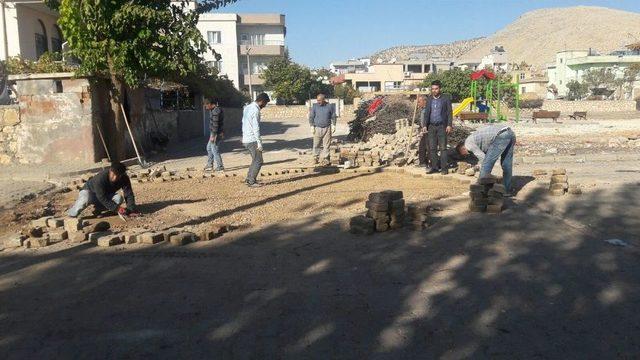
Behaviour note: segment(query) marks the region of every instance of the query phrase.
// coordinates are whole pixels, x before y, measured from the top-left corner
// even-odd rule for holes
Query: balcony
[[[255,55],[278,56],[284,56],[285,50],[284,41],[265,41],[260,44],[252,44],[248,42],[243,42],[239,45],[239,49],[240,55],[248,55],[246,54]]]
[[[264,84],[264,80],[260,78],[260,74],[252,74],[251,77],[251,84],[254,85],[262,85]],[[249,83],[249,75],[247,74],[243,74],[242,77],[243,85],[248,85]]]
[[[279,14],[239,14],[239,23],[242,25],[276,25],[285,26],[285,15]]]

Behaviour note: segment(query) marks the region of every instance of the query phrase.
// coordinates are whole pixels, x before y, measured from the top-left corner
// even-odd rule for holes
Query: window
[[[559,84],[562,85],[562,80],[559,80]]]
[[[208,61],[207,64],[210,68],[216,68],[219,73],[222,72],[222,60],[217,60],[219,61]]]
[[[524,80],[525,78],[525,73],[520,73],[519,78],[520,80]]]
[[[265,43],[265,34],[241,34],[240,39],[240,44],[243,45],[264,45]]]
[[[408,65],[406,66],[407,70],[406,70],[407,72],[416,73],[422,73],[422,65],[417,65],[413,64],[415,65]]]
[[[35,35],[35,43],[36,57],[38,58],[48,51],[48,42],[46,29],[43,22],[39,19],[37,20],[41,29],[40,33],[36,32]]]
[[[62,33],[58,26],[54,24],[54,29],[55,31],[51,38],[51,44],[52,52],[62,53],[62,48],[63,38]]]
[[[560,63],[563,63],[563,59],[561,57],[560,59]]]
[[[521,90],[521,94],[525,94],[526,90],[526,87],[522,87]]]
[[[221,32],[219,31],[209,31],[207,32],[208,44],[210,45],[221,44]]]

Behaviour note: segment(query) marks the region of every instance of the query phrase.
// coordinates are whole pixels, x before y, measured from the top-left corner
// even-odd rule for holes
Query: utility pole
[[[249,96],[252,101],[253,99],[252,85],[251,72],[250,53],[250,52],[252,49],[252,48],[247,46],[246,49],[247,64],[248,72],[248,76]]]
[[[4,56],[4,60],[7,61],[9,56],[8,55],[8,39],[7,35],[6,14],[5,8],[6,2],[6,0],[0,0],[2,8],[1,10],[2,14],[2,24],[3,34]]]

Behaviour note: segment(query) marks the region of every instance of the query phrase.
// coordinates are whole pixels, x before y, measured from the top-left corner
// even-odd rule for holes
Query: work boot
[[[431,168],[427,170],[427,174],[434,174],[438,173],[438,170],[434,168]]]
[[[318,165],[319,163],[319,158],[317,157],[313,157],[311,163],[311,165]]]

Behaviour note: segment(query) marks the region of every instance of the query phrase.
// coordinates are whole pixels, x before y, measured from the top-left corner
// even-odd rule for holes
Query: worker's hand
[[[133,217],[138,217],[142,216],[142,213],[141,213],[137,211],[128,211],[128,216]]]
[[[211,137],[210,138],[209,141],[211,142],[215,142],[216,140],[216,136],[217,135],[213,134],[209,136]]]
[[[314,135],[315,135],[315,126],[310,126],[311,134]]]
[[[336,125],[331,125],[331,132],[334,133],[335,133],[336,129]]]
[[[218,135],[221,140],[224,139],[224,133],[222,132],[219,134]]]
[[[123,207],[119,207],[117,211],[119,215],[123,216],[127,216],[128,215],[127,210],[127,209]]]
[[[452,130],[452,127],[451,126],[447,126],[445,130],[448,135]]]
[[[258,144],[257,151],[263,152],[263,148],[261,143],[259,146]]]

